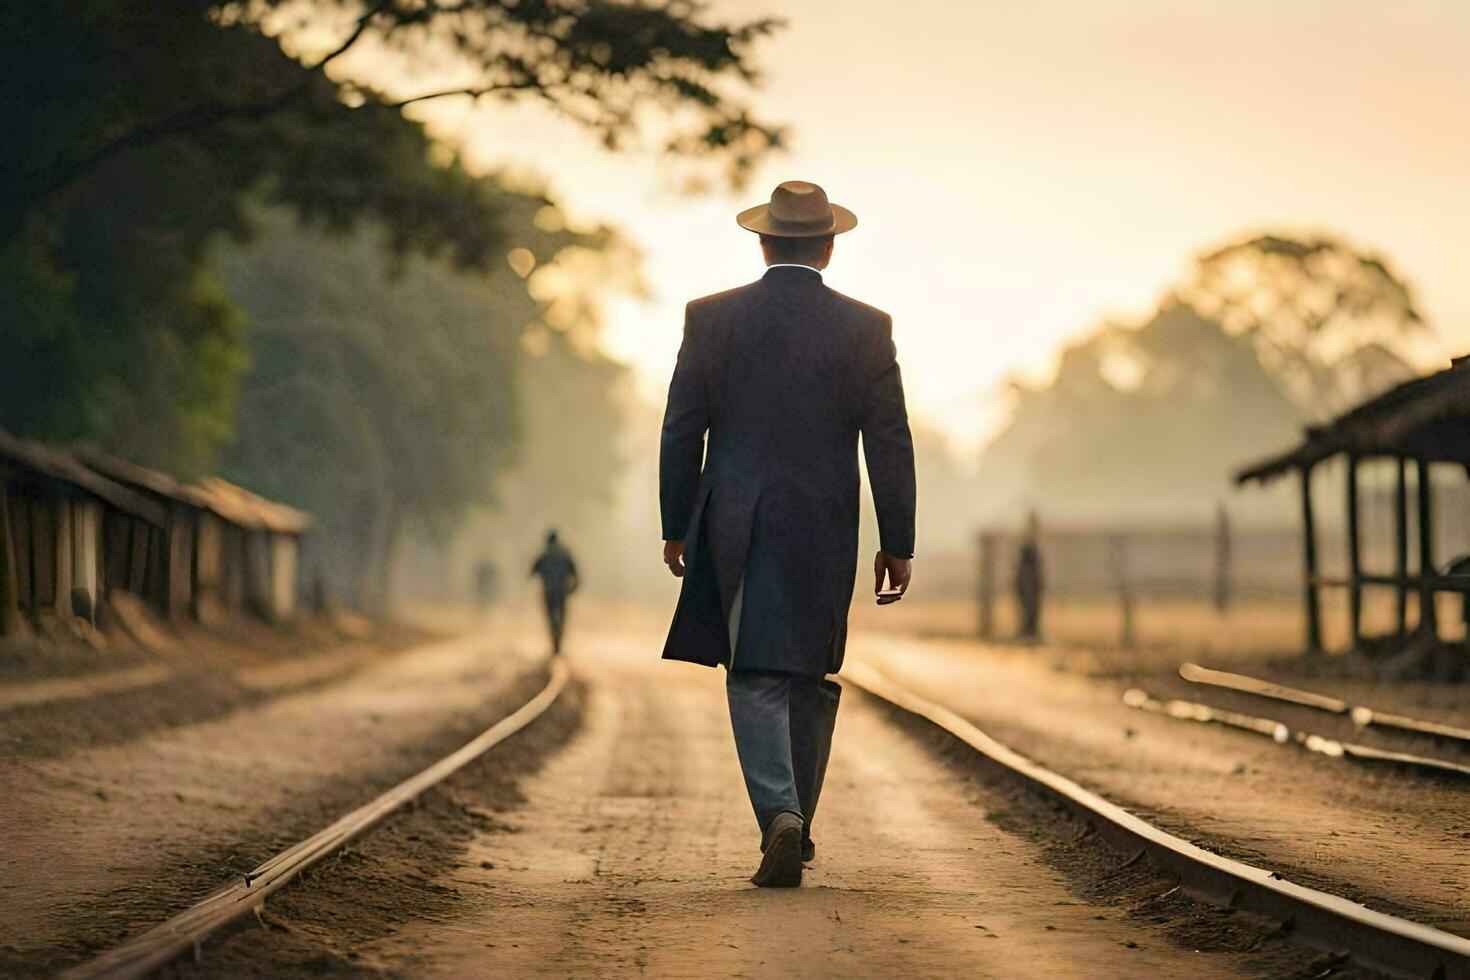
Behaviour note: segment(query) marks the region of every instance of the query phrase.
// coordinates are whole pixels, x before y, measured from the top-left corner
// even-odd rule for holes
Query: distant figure
[[[565,622],[567,597],[579,586],[577,569],[569,551],[559,543],[557,531],[553,528],[547,535],[545,548],[532,566],[531,574],[541,577],[546,611],[551,635],[553,652],[560,653]]]
[[[1033,512],[1028,515],[1025,534],[1018,548],[1014,584],[1019,610],[1019,625],[1018,638],[1024,642],[1039,643],[1041,639],[1040,620],[1044,589],[1043,569],[1039,548],[1038,516]]]
[[[492,561],[484,560],[479,563],[476,568],[475,585],[477,604],[482,608],[488,607],[494,600],[498,585],[498,575],[496,567]]]
[[[841,688],[827,676],[841,669],[858,557],[860,440],[866,462],[882,548],[874,558],[875,598],[880,605],[898,601],[911,582],[916,494],[913,449],[889,315],[830,289],[822,280],[838,235],[857,225],[853,213],[829,202],[822,187],[791,180],[778,186],[769,201],[739,214],[738,224],[759,235],[767,271],[754,283],[689,303],[662,430],[660,484],[665,564],[684,581],[663,657],[727,669],[725,684],[737,754],[760,831],[763,858],[751,881],[761,887],[796,887],[815,850],[810,831],[827,765]]]

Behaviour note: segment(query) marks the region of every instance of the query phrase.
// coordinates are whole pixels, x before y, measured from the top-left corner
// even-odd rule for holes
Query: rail
[[[540,717],[556,701],[566,684],[570,674],[564,659],[553,659],[548,683],[529,701],[454,752],[344,816],[325,829],[270,858],[238,880],[221,888],[175,917],[62,974],[66,978],[106,978],[120,980],[145,976],[190,949],[197,952],[202,941],[223,927],[258,908],[270,894],[401,807]]]

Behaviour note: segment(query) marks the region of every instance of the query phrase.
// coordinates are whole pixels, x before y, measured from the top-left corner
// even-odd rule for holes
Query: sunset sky
[[[767,13],[787,18],[790,26],[759,53],[768,83],[755,97],[761,111],[794,127],[793,151],[770,159],[747,193],[689,199],[671,192],[668,175],[647,157],[610,157],[584,135],[533,110],[442,104],[424,113],[463,142],[471,163],[540,173],[575,217],[613,222],[645,250],[652,302],[619,301],[611,308],[606,347],[635,366],[644,392],[661,402],[687,299],[754,279],[761,271],[754,238],[732,221],[737,209],[765,198],[779,179],[813,179],[860,215],[860,228],[840,239],[828,283],[892,313],[913,411],[972,447],[1003,418],[1002,381],[1012,373],[1044,378],[1060,345],[1109,317],[1139,317],[1184,272],[1191,254],[1247,232],[1332,230],[1386,254],[1413,285],[1448,354],[1470,348],[1470,8],[1466,0],[1240,0],[1224,3],[1171,0],[1045,0],[1011,3],[758,1],[715,3],[714,14],[738,20]]]

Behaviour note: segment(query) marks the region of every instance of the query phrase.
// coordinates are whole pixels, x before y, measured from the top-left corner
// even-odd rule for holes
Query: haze
[[[892,312],[914,412],[971,446],[1004,418],[1007,375],[1046,376],[1059,345],[1108,318],[1142,316],[1184,271],[1191,255],[1243,232],[1329,229],[1387,255],[1413,284],[1449,355],[1470,344],[1470,292],[1465,285],[1465,229],[1470,226],[1470,128],[1464,125],[1465,93],[1470,91],[1470,6],[1457,0],[1196,4],[1156,0],[969,4],[924,0],[903,4],[790,2],[714,4],[715,13],[734,19],[766,12],[788,19],[788,27],[761,49],[767,79],[756,103],[794,129],[792,149],[763,165],[746,193],[684,197],[670,190],[671,176],[645,158],[615,157],[536,110],[444,104],[421,110],[442,131],[461,138],[473,163],[540,173],[576,217],[611,221],[643,247],[653,299],[612,302],[605,345],[636,368],[645,394],[661,402],[687,299],[749,281],[761,271],[755,243],[732,219],[735,209],[763,199],[775,181],[795,177],[816,180],[860,215],[861,227],[841,240],[828,283]]]

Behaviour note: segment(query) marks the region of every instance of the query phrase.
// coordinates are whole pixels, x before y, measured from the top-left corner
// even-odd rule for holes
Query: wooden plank
[[[72,513],[73,501],[68,497],[57,497],[54,502],[55,568],[55,589],[54,604],[58,621],[69,624],[74,614],[72,597],[73,579],[72,575],[74,542]]]
[[[103,581],[103,594],[108,594],[113,590],[127,590],[129,583],[129,542],[131,518],[119,511],[109,508],[104,519],[105,538],[103,562],[104,566]]]
[[[146,576],[149,547],[149,526],[141,520],[134,519],[130,522],[129,547],[129,568],[126,589],[141,598],[145,595]]]
[[[1470,743],[1470,730],[1437,722],[1423,720],[1388,712],[1381,712],[1362,705],[1355,705],[1340,699],[1278,684],[1246,675],[1209,669],[1193,663],[1184,663],[1179,668],[1180,678],[1195,683],[1233,690],[1269,699],[1283,701],[1338,715],[1349,715],[1358,727],[1373,726],[1429,735],[1442,739]]]
[[[0,636],[15,636],[21,631],[19,607],[19,585],[16,571],[17,553],[11,525],[9,496],[6,473],[0,469]]]
[[[167,616],[171,619],[179,619],[187,614],[192,601],[193,531],[193,522],[188,512],[175,506],[170,512],[168,535],[167,600]]]
[[[27,613],[33,608],[32,585],[32,567],[33,563],[30,524],[30,510],[27,496],[11,494],[9,510],[16,562],[15,569],[17,580],[17,599],[20,609]]]
[[[45,609],[54,607],[56,579],[55,572],[56,565],[55,550],[54,511],[50,501],[40,498],[32,498],[30,509],[31,522],[32,570],[32,617],[40,617]]]
[[[1351,453],[1346,460],[1345,512],[1347,527],[1347,546],[1350,584],[1349,601],[1351,649],[1358,649],[1362,644],[1362,601],[1359,487],[1359,458]]]
[[[1396,614],[1397,634],[1402,635],[1407,632],[1408,568],[1407,462],[1403,457],[1397,457],[1396,462],[1397,476],[1394,501],[1395,513],[1395,574],[1399,580],[1396,586]]]
[[[1210,669],[1191,663],[1183,663],[1178,670],[1181,678],[1189,682],[1218,687],[1296,704],[1335,714],[1345,714],[1352,708],[1348,702],[1252,677],[1240,674]]]
[[[73,613],[84,616],[91,625],[95,626],[99,594],[97,573],[101,516],[101,507],[97,500],[86,497],[79,497],[74,500],[72,508],[72,571],[73,593],[81,592],[85,594],[85,608],[78,611],[73,601]]]
[[[1316,583],[1317,561],[1316,531],[1313,510],[1311,483],[1312,467],[1304,466],[1299,469],[1301,484],[1301,501],[1303,529],[1304,575],[1304,590],[1306,621],[1306,644],[1309,654],[1322,651],[1319,595]]]
[[[1430,463],[1426,460],[1416,460],[1420,572],[1421,580],[1419,591],[1419,633],[1437,638],[1438,630],[1433,588],[1427,579],[1436,573],[1433,554],[1433,507]]]

